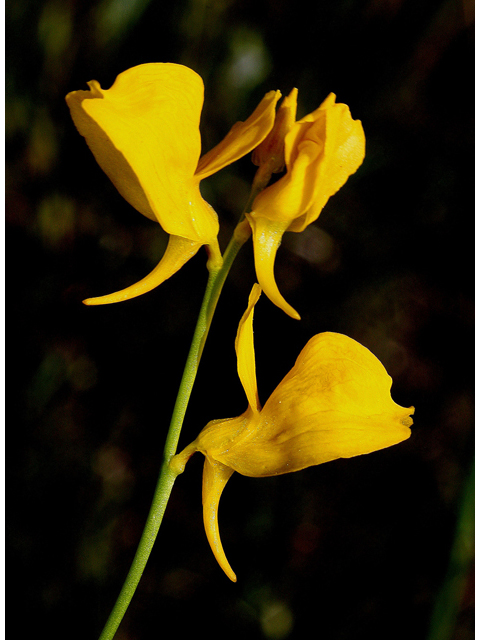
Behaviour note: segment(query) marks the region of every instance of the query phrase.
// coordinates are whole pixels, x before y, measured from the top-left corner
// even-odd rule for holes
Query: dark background
[[[96,78],[107,89],[118,73],[140,63],[170,61],[189,65],[204,78],[206,98],[201,127],[204,151],[217,144],[235,121],[247,117],[267,90],[299,88],[299,118],[315,108],[332,91],[364,123],[368,150],[362,166],[303,234],[287,234],[277,257],[276,270],[280,290],[303,317],[294,322],[263,297],[256,308],[255,331],[260,396],[263,402],[285,374],[308,339],[320,331],[342,331],[372,349],[393,377],[393,397],[400,405],[417,407],[411,439],[390,449],[267,480],[232,476],[221,501],[220,528],[226,552],[239,581],[230,584],[215,562],[203,530],[201,507],[202,456],[196,455],[176,483],[153,554],[117,638],[124,640],[162,637],[259,638],[393,639],[473,638],[473,584],[470,510],[458,521],[473,459],[473,0],[444,0],[195,0],[173,1],[143,0],[10,0],[7,4],[7,388],[7,619],[22,637],[97,638],[131,563],[152,497],[169,420],[207,277],[203,250],[166,284],[141,298],[111,306],[86,308],[81,299],[112,292],[138,280],[156,264],[167,241],[164,232],[125,203],[97,165],[72,123],[63,96]],[[210,419],[239,415],[247,406],[235,369],[234,336],[255,278],[250,243],[241,250],[222,295],[182,433],[181,446],[187,445]],[[202,183],[203,194],[219,213],[223,248],[246,200],[255,168],[248,157]],[[433,615],[438,598],[447,597],[440,609],[446,619]]]

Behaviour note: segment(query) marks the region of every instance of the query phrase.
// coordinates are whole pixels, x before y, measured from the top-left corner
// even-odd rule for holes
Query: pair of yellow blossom
[[[257,389],[253,335],[253,313],[262,289],[271,301],[293,318],[300,316],[281,296],[274,277],[274,260],[284,231],[300,232],[318,217],[326,202],[360,166],[364,156],[365,140],[361,122],[352,119],[347,105],[337,104],[331,93],[318,109],[296,122],[297,90],[293,90],[276,111],[280,91],[268,92],[248,120],[235,124],[223,141],[200,158],[201,146],[199,124],[203,98],[203,80],[189,68],[173,64],[145,64],[120,74],[110,90],[103,90],[96,81],[89,82],[90,91],[74,91],[66,97],[74,121],[99,163],[124,198],[145,216],[157,221],[171,235],[165,254],[156,268],[143,280],[117,293],[84,301],[88,304],[104,304],[125,300],[149,291],[172,275],[205,244],[211,268],[219,268],[222,260],[217,240],[219,225],[216,213],[200,194],[199,182],[253,150],[253,162],[259,166],[255,181],[260,190],[246,218],[252,232],[256,272],[259,283],[252,290],[247,309],[240,322],[235,343],[238,373],[248,401],[247,410],[239,417],[209,422],[194,442],[171,460],[171,467],[179,474],[192,454],[200,450],[205,456],[203,479],[204,523],[208,539],[217,560],[230,579],[236,579],[223,550],[218,529],[218,504],[224,487],[234,471],[253,477],[279,475],[336,459],[369,453],[405,440],[410,434],[412,408],[399,407],[390,397],[391,380],[383,366],[370,351],[352,339],[337,333],[322,333],[313,337],[302,350],[294,366],[261,408]],[[285,169],[285,175],[268,187],[271,174]]]
[[[296,89],[285,98],[276,115],[276,105],[281,95],[279,91],[268,92],[247,121],[235,124],[222,142],[200,158],[201,146],[199,127],[203,98],[203,82],[199,75],[187,67],[168,63],[152,63],[134,67],[120,74],[110,89],[104,91],[96,81],[88,82],[90,90],[69,92],[66,99],[77,129],[84,136],[96,159],[123,197],[142,214],[158,222],[170,236],[166,251],[157,267],[141,281],[119,292],[86,300],[86,304],[106,304],[132,298],[153,289],[179,270],[205,244],[211,265],[222,264],[217,239],[219,227],[217,213],[200,195],[200,181],[254,150],[254,160],[266,178],[286,166],[286,174],[258,194],[247,217],[252,230],[256,270],[259,283],[269,298],[292,317],[299,318],[298,314],[281,296],[274,278],[274,259],[283,234],[286,230],[299,232],[316,219],[327,201],[359,167],[364,157],[365,139],[361,122],[352,119],[347,105],[335,104],[335,96],[331,93],[317,110],[296,122]]]

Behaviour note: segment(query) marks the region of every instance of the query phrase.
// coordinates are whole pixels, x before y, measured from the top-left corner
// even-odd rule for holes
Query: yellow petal
[[[347,105],[334,103],[335,95],[331,94],[317,110],[293,124],[285,139],[285,154],[287,169],[286,175],[260,193],[254,201],[251,214],[253,218],[263,217],[271,220],[289,224],[288,230],[299,232],[318,217],[322,209],[328,200],[346,181],[349,176],[357,170],[363,160],[365,152],[365,138],[361,122],[353,120]]]
[[[248,400],[249,405],[254,412],[258,412],[260,408],[257,385],[254,347],[253,336],[253,319],[254,307],[258,300],[261,294],[261,287],[256,283],[252,289],[249,298],[248,306],[239,323],[235,344],[237,359],[237,366],[238,374]]]
[[[201,146],[199,128],[200,113],[203,105],[203,82],[198,74],[182,65],[155,63],[134,67],[120,74],[110,89],[104,91],[96,81],[89,82],[90,91],[71,92],[66,99],[76,126],[87,142],[99,164],[125,199],[144,215],[159,222],[168,233],[208,245],[218,234],[218,222],[216,214],[200,195],[199,181],[194,175],[200,154]]]
[[[227,482],[233,473],[233,470],[214,460],[210,461],[206,456],[204,465],[202,491],[203,512],[204,524],[208,541],[215,556],[220,566],[229,578],[236,583],[236,576],[226,558],[221,541],[218,526],[218,509],[220,497]]]
[[[285,142],[286,165],[290,168],[293,164],[300,144],[305,136],[309,139],[308,133],[312,123],[319,122],[325,127],[326,120],[326,116],[325,112],[335,107],[336,94],[330,93],[318,108],[295,123],[290,129],[291,132]],[[319,137],[315,141],[323,147],[324,143],[324,134]]]
[[[334,93],[330,93],[320,106],[319,109],[323,109],[325,110],[329,108],[334,106],[336,101],[336,96]],[[312,120],[314,119],[313,117]]]
[[[196,254],[202,245],[201,243],[190,241],[178,236],[171,235],[166,250],[160,262],[151,273],[137,283],[117,292],[99,297],[91,298],[84,300],[84,304],[89,305],[100,305],[118,302],[133,298],[145,293],[153,289],[161,284],[175,273],[192,257]]]
[[[319,167],[323,153],[323,147],[313,140],[306,140],[296,152],[295,161],[292,166],[282,178],[265,189],[255,198],[251,213],[251,218],[264,218],[273,222],[283,223],[284,227],[288,228],[291,223],[311,207],[315,199]]]
[[[297,100],[298,90],[294,87],[289,95],[284,98],[276,114],[274,126],[268,135],[260,145],[254,149],[252,156],[252,161],[255,165],[260,166],[268,164],[270,173],[276,173],[282,171],[285,165],[285,153],[284,148],[286,135],[290,130],[295,121],[297,106]]]
[[[276,420],[275,447],[286,453],[286,470],[298,469],[340,458],[345,458],[368,453],[399,443],[410,436],[413,408],[404,408],[395,403],[390,396],[392,380],[382,364],[368,349],[354,340],[341,334],[326,332],[313,337],[302,350],[294,366],[270,397],[264,408],[264,420],[268,422],[273,414]],[[268,440],[274,432],[264,435]],[[288,435],[285,431],[287,424],[290,428]]]
[[[243,475],[257,477],[288,473],[339,458],[345,458],[370,453],[401,442],[410,436],[411,415],[414,411],[413,407],[403,408],[393,401],[390,394],[392,380],[381,363],[369,350],[350,338],[337,333],[322,333],[311,339],[301,352],[294,366],[269,398],[261,412],[246,424],[236,439],[230,442],[228,448],[215,447],[215,459]],[[207,438],[203,438],[203,445],[209,453]]]
[[[276,283],[274,275],[274,263],[276,254],[284,232],[288,226],[288,223],[277,222],[273,222],[266,218],[260,217],[256,217],[246,214],[246,216],[252,228],[252,233],[254,252],[255,268],[258,281],[262,289],[271,301],[291,317],[295,319],[300,319],[298,312],[290,305],[285,300],[281,294]]]
[[[276,104],[282,94],[278,91],[270,91],[264,97],[250,117],[244,122],[237,122],[222,141],[200,159],[196,172],[198,178],[203,179],[213,174],[247,154],[260,144],[271,130],[274,125]]]
[[[320,132],[317,124],[311,125],[310,135],[321,136],[324,147],[322,160],[319,164],[316,178],[310,175],[307,179],[314,183],[315,187],[310,205],[305,211],[304,215],[295,219],[288,230],[299,232],[306,228],[310,223],[317,219],[328,200],[332,196],[344,185],[350,175],[356,172],[362,163],[365,155],[365,137],[361,121],[352,119],[347,105],[341,104],[336,104],[323,110],[325,114],[325,122]]]

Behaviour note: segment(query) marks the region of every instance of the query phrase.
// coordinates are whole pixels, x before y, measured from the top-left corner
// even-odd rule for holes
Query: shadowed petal
[[[255,148],[252,154],[252,161],[256,166],[268,165],[269,173],[277,173],[283,170],[285,163],[285,152],[284,148],[286,135],[294,124],[296,115],[298,90],[294,87],[289,95],[284,98],[276,114],[274,126],[270,132],[260,145]]]

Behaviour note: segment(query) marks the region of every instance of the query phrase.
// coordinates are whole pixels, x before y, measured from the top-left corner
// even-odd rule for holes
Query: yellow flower
[[[299,319],[299,314],[284,300],[277,287],[274,276],[274,260],[284,232],[288,231],[301,232],[312,222],[316,220],[329,198],[341,188],[351,174],[355,172],[363,161],[365,150],[365,138],[361,122],[352,119],[348,106],[335,103],[335,94],[330,94],[317,110],[292,124],[284,140],[286,174],[279,180],[268,187],[257,196],[247,217],[252,229],[256,272],[259,283],[269,299],[293,318]],[[296,112],[296,93],[290,95],[289,111]]]
[[[299,355],[295,364],[261,408],[257,390],[252,324],[254,307],[261,293],[260,285],[254,285],[247,309],[240,322],[236,340],[238,374],[248,400],[248,408],[240,417],[223,420],[212,420],[201,432],[196,440],[171,461],[173,466],[180,473],[189,457],[198,450],[205,455],[203,478],[203,509],[206,534],[217,561],[231,580],[237,580],[225,556],[218,531],[218,506],[222,491],[234,471],[249,477],[266,477],[296,471],[332,460],[366,454],[398,443],[409,438],[414,408],[402,408],[392,400],[390,393],[392,380],[379,360],[367,349],[349,337],[335,333],[320,333],[309,341]]]
[[[200,115],[203,104],[203,82],[199,75],[185,66],[168,63],[151,63],[131,68],[119,75],[110,89],[104,91],[96,80],[89,82],[89,91],[75,91],[68,94],[66,100],[76,127],[85,138],[97,161],[123,197],[142,214],[159,223],[170,236],[166,252],[157,267],[141,281],[117,293],[86,300],[86,304],[106,304],[134,297],[153,289],[179,270],[205,244],[213,264],[222,263],[217,238],[219,226],[216,212],[200,195],[199,182],[243,156],[260,144],[273,126],[276,106],[281,92],[269,91],[248,120],[236,124],[224,140],[200,160],[201,142],[199,129]]]

